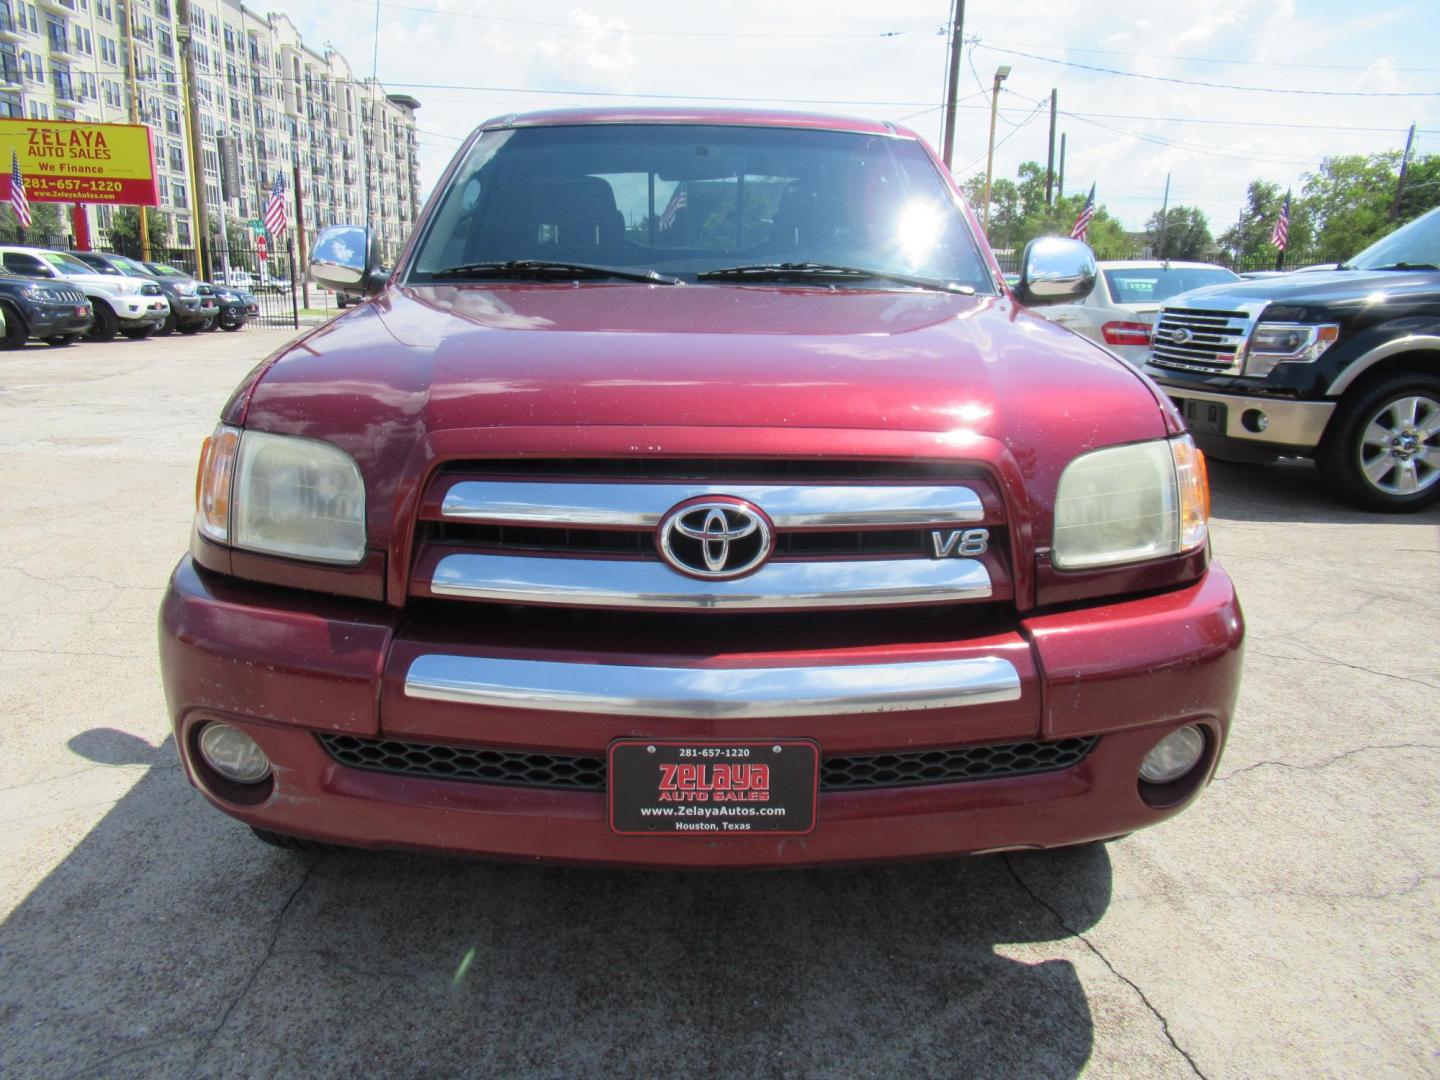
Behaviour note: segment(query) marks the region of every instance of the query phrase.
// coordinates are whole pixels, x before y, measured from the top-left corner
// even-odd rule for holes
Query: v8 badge
[[[951,556],[962,557],[972,557],[984,554],[988,549],[989,529],[977,529],[944,531],[936,529],[930,533],[934,558],[943,558]]]

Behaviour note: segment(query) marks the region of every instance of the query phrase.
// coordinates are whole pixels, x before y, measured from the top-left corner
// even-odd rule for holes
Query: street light
[[[1010,65],[1001,65],[995,72],[992,89],[992,108],[991,113],[983,212],[983,228],[988,242],[992,177],[998,97],[1002,82],[1011,74]]]

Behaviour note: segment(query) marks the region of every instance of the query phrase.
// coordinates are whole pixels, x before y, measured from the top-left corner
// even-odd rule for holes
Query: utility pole
[[[1155,258],[1165,259],[1165,239],[1167,222],[1168,202],[1168,195],[1170,184],[1171,174],[1167,172],[1161,211],[1158,243]]]
[[[1063,198],[1064,190],[1065,161],[1066,153],[1066,134],[1061,132],[1061,139],[1058,172],[1056,199]]]
[[[203,180],[202,147],[192,57],[192,36],[189,0],[177,0],[176,38],[182,67],[182,88],[189,154],[189,176],[191,184],[193,233],[197,259],[197,276],[208,281],[211,269],[208,254],[208,223],[205,190]]]
[[[1057,110],[1057,90],[1052,88],[1050,99],[1050,118],[1048,151],[1046,175],[1046,194],[1045,199],[1047,208],[1052,205],[1055,157],[1055,145]]]
[[[128,86],[128,118],[131,125],[139,122],[138,110],[139,104],[135,66],[135,54],[131,31],[132,5],[126,2],[122,7],[123,17],[119,20],[121,44],[126,56],[125,66]],[[141,255],[142,260],[147,262],[151,259],[147,207],[142,204],[138,206]]]
[[[949,49],[949,60],[942,139],[944,165],[950,169],[953,161],[953,150],[957,117],[957,107],[965,6],[964,0],[954,0],[951,24],[951,37]]]
[[[992,88],[992,104],[987,155],[987,165],[984,195],[983,228],[988,242],[992,178],[993,174],[993,159],[998,102],[998,95],[1003,81],[1009,76],[1012,68],[1008,65],[1001,65],[995,72]]]
[[[1401,202],[1406,179],[1408,163],[1411,153],[1416,126],[1413,122],[1410,127],[1398,175],[1394,204],[1391,213],[1392,222],[1398,220],[1401,207]]]

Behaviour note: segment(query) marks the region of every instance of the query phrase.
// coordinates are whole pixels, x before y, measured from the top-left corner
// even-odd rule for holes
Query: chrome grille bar
[[[542,557],[460,553],[439,558],[428,588],[433,595],[507,602],[615,608],[767,610],[892,606],[978,600],[993,595],[989,570],[978,560],[953,558],[925,560],[900,559],[797,562],[772,561],[746,577],[706,581],[680,575],[660,561]]]
[[[759,506],[779,529],[859,528],[980,522],[986,513],[976,492],[965,486],[883,485],[746,485],[525,482],[475,480],[455,483],[442,499],[441,514],[447,520],[490,523],[612,528],[654,528],[669,509],[684,500],[704,496],[732,496]]]
[[[1008,660],[992,657],[885,664],[764,668],[695,668],[567,663],[429,654],[416,657],[405,676],[405,695],[412,698],[514,708],[633,716],[710,718],[787,717],[904,711],[1014,701],[1022,695],[1018,672]]]

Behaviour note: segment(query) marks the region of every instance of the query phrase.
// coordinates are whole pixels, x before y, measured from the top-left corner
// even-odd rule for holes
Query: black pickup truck
[[[1178,296],[1161,310],[1145,370],[1179,406],[1201,448],[1220,460],[1262,461],[1295,454],[1315,458],[1323,481],[1344,498],[1368,509],[1392,512],[1416,511],[1440,502],[1440,211],[1438,207],[1385,237],[1333,271],[1300,273],[1211,287]]]

